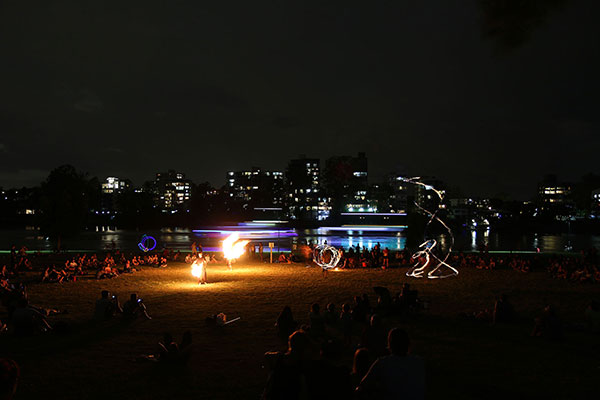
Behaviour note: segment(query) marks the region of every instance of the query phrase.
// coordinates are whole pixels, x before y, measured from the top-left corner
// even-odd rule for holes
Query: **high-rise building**
[[[389,201],[390,212],[406,212],[408,204],[409,193],[413,193],[414,191],[410,184],[403,181],[404,176],[393,174],[389,176],[388,184],[391,188],[391,195]]]
[[[102,184],[102,193],[109,194],[118,193],[126,189],[130,186],[129,182],[127,180],[123,180],[117,177],[107,177],[105,181]]]
[[[543,206],[564,205],[569,203],[573,200],[571,198],[572,190],[570,184],[559,182],[556,175],[547,175],[538,186],[538,193],[539,199]]]
[[[288,214],[292,219],[317,220],[323,220],[328,218],[331,208],[329,204],[330,200],[325,193],[321,190],[320,178],[320,160],[308,158],[301,156],[299,158],[290,161],[286,173],[286,206]]]
[[[251,168],[253,169],[240,171],[229,171],[226,177],[227,181],[226,185],[226,189],[232,199],[243,203],[245,208],[277,208],[282,206],[284,194],[284,176],[282,171],[264,171],[257,167]]]
[[[159,207],[163,212],[174,211],[179,207],[187,203],[191,198],[191,181],[185,178],[185,174],[170,170],[168,172],[162,173],[157,173],[153,186],[155,206]]]
[[[375,200],[369,197],[368,173],[368,160],[364,152],[360,152],[356,157],[350,156],[339,156],[329,158],[326,162],[323,174],[323,182],[325,191],[333,198],[333,212],[340,213],[364,210],[376,211]]]

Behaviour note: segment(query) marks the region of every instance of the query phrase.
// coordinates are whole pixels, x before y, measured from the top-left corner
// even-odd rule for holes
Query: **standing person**
[[[201,258],[203,257],[203,248],[201,244],[199,243],[198,242],[197,249],[198,257]]]
[[[193,242],[191,246],[192,257],[195,258],[197,257],[198,253],[197,249],[197,245],[196,242]]]
[[[260,261],[263,262],[263,247],[262,242],[260,242],[258,243],[259,253]]]
[[[387,247],[383,249],[383,260],[382,269],[386,269],[389,268],[389,247],[388,249]]]
[[[423,360],[409,354],[410,341],[407,333],[403,329],[396,328],[391,330],[388,336],[388,345],[391,355],[376,359],[356,390],[367,398],[371,398],[375,393],[379,393],[381,399],[415,399],[422,400],[425,396],[425,373]]]
[[[14,271],[17,263],[17,255],[16,246],[13,244],[11,248],[10,257],[10,262],[11,272]]]
[[[201,258],[202,261],[200,262],[201,268],[199,280],[199,284],[207,284],[207,262],[203,259]]]

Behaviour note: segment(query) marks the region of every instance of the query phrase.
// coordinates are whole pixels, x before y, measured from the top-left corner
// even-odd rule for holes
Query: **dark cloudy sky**
[[[469,193],[487,195],[507,193],[518,198],[529,198],[542,175],[553,172],[570,181],[588,172],[599,173],[600,30],[597,18],[600,7],[597,0],[531,0],[529,8],[505,9],[503,1],[488,0],[304,1],[148,1],[141,2],[61,1],[2,1],[0,7],[0,186],[36,185],[55,167],[66,162],[101,178],[110,175],[128,177],[139,185],[159,170],[178,169],[197,182],[206,180],[220,187],[228,170],[256,166],[284,170],[287,160],[302,154],[320,158],[366,151],[373,180],[398,167],[414,175],[436,175]]]

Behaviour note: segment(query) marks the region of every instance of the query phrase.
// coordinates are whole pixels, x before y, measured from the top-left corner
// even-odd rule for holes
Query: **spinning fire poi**
[[[201,257],[197,257],[194,261],[191,266],[191,272],[193,276],[198,278],[198,284],[207,284],[207,280],[206,265],[205,260]]]
[[[227,261],[229,269],[232,270],[232,261],[238,258],[243,254],[244,254],[246,245],[249,243],[249,240],[239,240],[239,232],[234,232],[226,238],[223,242],[223,250],[224,256]]]

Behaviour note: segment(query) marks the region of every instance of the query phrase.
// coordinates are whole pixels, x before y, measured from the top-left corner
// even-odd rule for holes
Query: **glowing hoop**
[[[156,240],[151,236],[147,235],[143,235],[141,238],[140,243],[139,241],[138,246],[142,251],[146,252],[151,251],[155,249],[157,244]],[[147,242],[152,240],[152,245],[149,247]]]
[[[340,260],[341,256],[341,252],[333,246],[325,245],[320,245],[315,247],[313,251],[313,261],[323,269],[332,269],[336,267]],[[325,253],[330,253],[330,257],[329,261],[326,261]]]

